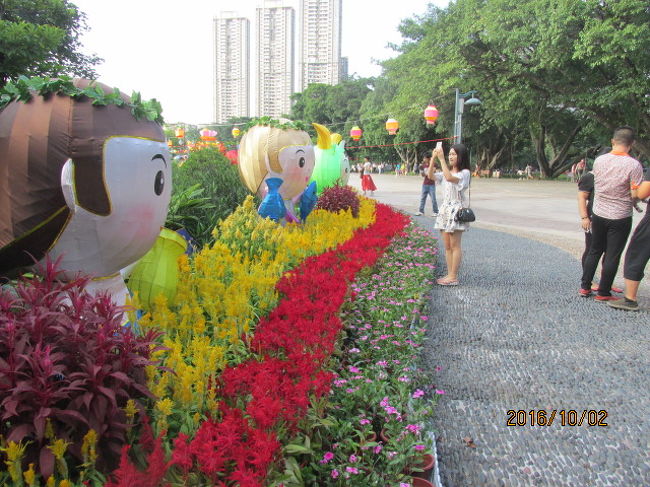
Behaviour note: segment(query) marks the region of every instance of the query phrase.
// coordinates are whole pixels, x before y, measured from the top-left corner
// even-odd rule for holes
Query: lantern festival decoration
[[[439,112],[437,108],[433,105],[428,105],[424,111],[424,117],[426,121],[427,126],[431,126],[435,124],[438,118],[439,114]]]
[[[350,131],[350,137],[355,141],[359,141],[362,136],[363,132],[361,128],[355,125]]]
[[[318,135],[318,140],[317,144],[314,148],[315,156],[315,166],[310,181],[315,181],[318,195],[322,193],[325,188],[331,187],[337,184],[346,184],[349,177],[349,164],[345,155],[345,143],[340,134],[333,134],[324,126],[316,123],[312,123]],[[345,166],[347,161],[347,169]]]
[[[233,138],[237,138],[241,135],[241,131],[239,128],[235,127],[231,131]]]
[[[205,128],[200,131],[199,130],[200,140],[208,142],[212,142],[216,141],[217,131]]]
[[[184,138],[185,136],[185,130],[182,128],[177,128],[175,131],[175,137],[178,138]]]
[[[385,127],[388,132],[389,135],[394,135],[398,132],[399,128],[399,122],[393,118],[389,118],[386,122]]]
[[[128,291],[119,271],[144,256],[154,244],[165,221],[171,194],[171,159],[162,127],[156,122],[134,117],[129,109],[115,105],[94,106],[90,97],[47,96],[34,94],[28,102],[13,100],[0,111],[0,174],[11,174],[12,178],[0,177],[0,194],[9,196],[0,200],[0,276],[16,268],[32,266],[35,260],[45,263],[46,255],[62,269],[61,279],[73,279],[79,272],[93,277],[85,289],[92,293],[107,292],[119,306],[125,304]],[[107,85],[77,78],[73,87],[83,90],[90,86],[107,94],[114,92]],[[123,100],[131,102],[126,95],[120,94]]]
[[[307,187],[314,168],[315,160],[314,151],[309,134],[300,128],[283,128],[260,124],[252,127],[244,134],[239,145],[238,157],[239,161],[238,168],[241,181],[251,192],[256,194],[263,200],[257,212],[263,217],[268,217],[274,220],[299,221],[294,212],[294,207]],[[281,120],[286,125],[292,125],[290,121]]]

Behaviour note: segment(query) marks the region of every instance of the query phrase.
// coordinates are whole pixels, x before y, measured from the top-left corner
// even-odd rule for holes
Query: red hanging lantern
[[[386,122],[385,126],[387,131],[388,131],[389,135],[395,135],[399,129],[399,123],[396,119],[389,118]]]
[[[434,125],[438,119],[439,113],[438,109],[433,105],[428,105],[424,111],[424,117],[426,120],[426,124],[429,126]]]
[[[355,125],[350,131],[350,136],[354,141],[358,141],[362,136],[363,132],[361,128]]]
[[[175,137],[180,138],[184,138],[185,136],[185,130],[182,128],[177,128],[175,131]]]

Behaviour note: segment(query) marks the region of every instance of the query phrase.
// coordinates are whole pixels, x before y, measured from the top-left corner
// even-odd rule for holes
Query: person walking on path
[[[371,176],[372,167],[372,163],[370,161],[368,157],[364,157],[363,171],[362,180],[362,189],[365,196],[368,190],[372,196],[377,188]]]
[[[429,166],[433,163],[431,159],[431,153],[428,152],[424,155],[422,163],[420,167],[420,173],[423,178],[419,210],[415,215],[418,216],[423,216],[426,202],[428,195],[431,199],[432,205],[432,217],[437,217],[438,213],[438,206],[436,198],[436,190],[435,181],[427,176]],[[435,171],[435,167],[433,167],[431,171]]]
[[[459,284],[458,273],[462,258],[461,240],[463,232],[469,229],[469,224],[465,222],[458,222],[455,218],[459,209],[468,206],[467,192],[470,182],[470,167],[466,149],[463,144],[456,144],[449,150],[449,166],[447,162],[441,145],[436,145],[428,172],[428,177],[441,185],[443,196],[443,201],[435,223],[435,228],[440,230],[444,243],[447,268],[447,275],[436,280],[439,285],[448,286],[455,286]],[[442,172],[433,172],[436,157],[441,163]]]
[[[639,306],[637,300],[637,294],[640,282],[644,276],[644,270],[650,258],[650,202],[649,202],[644,216],[637,226],[630,241],[625,257],[624,264],[625,293],[623,299],[612,301],[608,303],[613,308],[632,311],[639,311]],[[647,199],[650,195],[650,166],[646,171],[644,180],[637,190],[633,188],[633,195],[640,200]]]
[[[605,301],[617,299],[611,295],[611,287],[619,265],[620,259],[632,226],[633,196],[630,188],[640,184],[643,176],[641,163],[627,154],[634,143],[634,130],[626,125],[615,129],[612,141],[612,151],[597,158],[594,163],[594,202],[591,223],[592,238],[590,249],[585,259],[579,295],[588,298],[592,293],[592,281],[599,261],[604,252],[602,271],[596,300]]]
[[[581,219],[581,224],[585,237],[585,248],[581,258],[582,269],[584,269],[585,261],[591,245],[592,234],[591,231],[591,220],[593,212],[594,182],[594,175],[592,171],[588,171],[579,178],[578,185],[578,208]],[[611,147],[606,147],[597,154],[597,157],[611,151]],[[611,291],[618,293],[624,292],[622,289],[612,286]],[[592,291],[598,291],[598,285],[592,285]]]

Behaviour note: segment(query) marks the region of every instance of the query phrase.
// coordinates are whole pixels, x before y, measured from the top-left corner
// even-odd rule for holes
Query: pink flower
[[[382,450],[383,448],[381,444],[379,444],[374,448],[374,452],[375,454],[379,454]]]
[[[411,487],[411,484],[410,483],[400,482],[399,487]]]
[[[371,423],[371,421],[367,419],[366,420],[365,418],[360,420],[360,424],[363,425]]]
[[[438,394],[442,395],[446,394],[444,390],[436,389],[435,393]]]
[[[415,398],[419,398],[425,395],[424,391],[418,389],[413,393],[412,397]]]
[[[414,448],[416,451],[421,451],[425,450],[425,446],[423,445],[415,445]]]
[[[323,459],[319,462],[322,464],[323,464],[327,463],[333,459],[335,455],[331,452],[330,453],[329,451],[324,454]]]
[[[406,430],[407,430],[413,433],[418,433],[420,430],[420,426],[419,426],[415,424],[410,424],[406,426]]]
[[[338,470],[334,469],[333,471],[332,469],[331,476],[332,478],[336,478],[340,475],[339,474]]]
[[[353,463],[357,461],[357,457],[353,454],[351,456],[350,454],[349,461],[351,463]]]
[[[353,467],[346,467],[346,472],[348,472],[354,474],[358,474],[359,472],[357,468]]]
[[[360,373],[360,369],[356,367],[352,366],[349,366],[348,369],[351,373]]]

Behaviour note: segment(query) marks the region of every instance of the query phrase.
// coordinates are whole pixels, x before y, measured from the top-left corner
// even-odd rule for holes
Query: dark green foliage
[[[94,55],[88,56],[78,52],[81,46],[80,39],[81,34],[88,29],[85,16],[74,4],[67,0],[1,0],[0,5],[0,86],[4,85],[8,80],[15,79],[22,75],[29,76],[59,76],[64,74],[93,79],[96,75],[93,67],[102,60]]]
[[[174,166],[173,173],[173,180],[172,199],[166,225],[173,229],[184,228],[193,236],[201,247],[213,241],[212,231],[220,219],[224,219],[232,213],[244,200],[249,192],[240,180],[237,167],[233,164],[215,148],[207,148],[192,153],[182,166]]]
[[[344,211],[350,209],[352,214],[355,218],[358,217],[359,211],[359,200],[356,192],[348,186],[340,186],[336,185],[331,187],[326,188],[320,196],[319,196],[316,208],[334,212]]]

